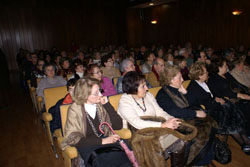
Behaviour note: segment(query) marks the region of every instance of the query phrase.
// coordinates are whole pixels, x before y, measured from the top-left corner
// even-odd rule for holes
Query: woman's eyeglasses
[[[105,91],[101,88],[95,93],[91,95],[96,96],[103,96],[101,94]]]
[[[99,71],[98,71],[92,74],[103,74],[103,71],[101,70]]]

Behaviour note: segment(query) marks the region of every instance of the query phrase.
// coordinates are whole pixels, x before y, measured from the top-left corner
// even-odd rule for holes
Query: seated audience
[[[164,53],[164,49],[162,47],[158,47],[160,48],[157,48],[157,57],[162,58],[163,58]]]
[[[119,77],[116,85],[116,90],[118,94],[123,92],[122,87],[122,82],[124,75],[130,71],[135,71],[135,67],[133,62],[129,59],[125,59],[121,62],[120,67],[120,71],[122,72],[122,76]]]
[[[115,77],[120,77],[121,75],[119,69],[118,69],[114,67],[114,62],[112,58],[112,54],[110,54],[103,56],[101,59],[101,63],[102,65],[101,70],[103,71],[103,75],[109,78],[110,79],[114,78]]]
[[[200,51],[197,57],[197,61],[200,62],[204,63],[208,65],[212,63],[211,62],[210,59],[208,59],[206,54],[205,51]]]
[[[48,63],[52,63],[52,60],[50,54],[47,52],[45,55],[45,62]]]
[[[147,49],[143,44],[140,48],[140,50],[136,56],[136,60],[144,60],[145,58],[145,54],[147,50]]]
[[[227,59],[221,58],[217,58],[219,59],[213,59],[211,63],[211,70],[210,68],[211,73],[209,78],[208,81],[208,85],[212,93],[215,97],[226,98],[224,97],[229,98],[230,101],[234,103],[235,106],[241,110],[246,118],[246,120],[250,119],[249,107],[250,109],[250,97],[245,90],[241,89],[242,87],[237,87],[240,85],[238,84],[234,84],[238,81],[233,81],[234,79],[228,72],[227,74],[228,68],[226,60]],[[250,135],[250,124],[247,120],[246,124],[247,124],[246,133],[249,137]],[[240,88],[241,90],[242,91],[238,91]]]
[[[189,67],[190,67],[193,62],[193,60],[190,56],[187,49],[186,48],[182,48],[179,52],[179,56],[183,56],[185,58],[186,62],[186,66]]]
[[[161,72],[164,70],[165,64],[164,60],[161,58],[158,57],[154,59],[153,63],[152,72],[151,71],[148,75],[148,81],[152,87],[155,87],[160,86],[159,79],[161,78],[159,77]]]
[[[28,55],[30,58],[31,59],[27,61],[25,65],[25,70],[24,68],[25,72],[24,70],[25,74],[25,78],[26,80],[30,80],[31,78],[32,73],[35,71],[36,71],[37,65],[37,61],[38,59],[36,54],[34,53],[30,53],[32,54]]]
[[[235,92],[231,89],[231,85],[229,76],[227,74],[228,68],[226,59],[222,58],[217,58],[219,59],[213,59],[210,68],[211,66],[210,71],[211,71],[210,76],[208,81],[208,85],[211,91],[214,95],[214,96],[219,97],[238,98],[246,100],[250,100],[250,96],[246,94],[237,92]]]
[[[122,126],[122,120],[117,113],[113,108],[108,101],[106,97],[103,97],[100,91],[99,82],[98,80],[89,78],[84,79],[79,79],[75,85],[74,96],[74,100],[73,104],[69,107],[65,129],[64,140],[62,144],[62,148],[63,150],[70,146],[75,146],[77,149],[81,158],[86,166],[90,165],[89,158],[93,152],[97,155],[95,159],[96,163],[102,164],[102,166],[123,166],[125,167],[132,166],[125,153],[123,152],[112,151],[112,146],[116,146],[119,145],[118,140],[121,138],[117,135],[113,135],[111,131],[108,126],[103,126],[102,128],[105,133],[104,135],[100,133],[99,128],[100,123],[104,122],[108,122],[115,129],[120,129]],[[109,148],[108,152],[104,152],[96,154],[95,151],[100,148]],[[78,158],[75,158],[73,163],[79,163]]]
[[[67,88],[68,94],[63,98],[58,101],[55,105],[50,108],[48,112],[52,114],[52,121],[50,121],[50,128],[52,135],[56,129],[58,129],[62,128],[61,123],[60,106],[62,105],[71,104],[72,102],[72,98],[76,81],[78,80],[76,79],[69,79],[71,80],[67,81]]]
[[[77,54],[75,58],[75,59],[79,59],[82,63],[84,61],[84,57],[85,57],[83,52],[81,51],[78,53]]]
[[[166,56],[165,54],[163,58],[165,62],[165,66],[172,65],[173,65],[174,59],[173,55],[171,55],[173,54],[169,52],[168,54],[167,52]]]
[[[73,78],[76,79],[83,78],[84,74],[84,69],[85,71],[82,61],[80,59],[76,59],[73,63],[74,72],[71,77],[70,76],[68,80]]]
[[[92,77],[90,78],[94,78],[100,81],[100,84],[103,92],[101,93],[105,96],[110,96],[116,94],[116,91],[113,85],[111,80],[108,77],[104,76],[103,75],[101,70],[97,64],[92,64],[87,67],[87,76]]]
[[[180,56],[178,56],[174,58],[174,65],[176,65],[180,67],[181,71],[180,71],[184,80],[189,80],[189,75],[188,77],[189,71],[187,66],[187,62],[185,58],[186,57]]]
[[[114,63],[114,67],[118,69],[120,68],[120,63],[121,59],[120,54],[118,50],[114,50],[114,52],[112,54],[112,58]]]
[[[97,52],[94,53],[93,58],[93,63],[98,65],[99,67],[101,64],[101,53],[97,51]]]
[[[166,111],[171,115],[175,117],[180,118],[187,120],[189,119],[193,119],[197,117],[202,117],[200,118],[206,117],[206,113],[203,111],[198,109],[194,110],[189,107],[187,102],[184,96],[187,93],[182,84],[183,80],[182,76],[180,72],[180,68],[179,67],[174,65],[175,66],[169,66],[165,68],[161,75],[161,86],[164,86],[163,87],[158,93],[156,98],[159,105]],[[174,97],[180,101],[180,104],[177,104],[173,99]],[[182,105],[181,107],[179,106]]]
[[[195,108],[204,105],[206,110],[209,114],[211,116],[218,122],[219,128],[219,132],[233,135],[236,140],[241,144],[243,149],[247,151],[250,145],[243,144],[245,143],[250,144],[249,140],[246,136],[245,126],[244,122],[247,121],[240,111],[235,109],[233,104],[226,100],[222,98],[216,97],[212,94],[206,82],[208,79],[208,74],[205,63],[197,62],[191,65],[189,77],[192,79],[187,89],[186,97],[190,106]]]
[[[31,86],[37,88],[37,79],[40,78],[40,79],[45,77],[46,75],[44,74],[43,67],[45,63],[45,61],[41,59],[38,60],[38,61],[36,70],[32,72],[31,77],[31,81],[30,79],[31,83]]]
[[[149,52],[148,54],[147,52],[145,59],[146,59],[145,63],[141,66],[141,69],[143,74],[148,73],[152,71],[153,62],[155,58],[155,54],[153,52]]]
[[[44,97],[43,91],[45,90],[43,89],[57,87],[61,86],[65,86],[67,82],[66,82],[65,78],[64,80],[61,76],[55,76],[55,68],[54,64],[50,63],[46,64],[45,64],[43,68],[44,72],[46,75],[46,77],[42,79],[39,83],[37,87],[37,96],[41,96]]]
[[[128,124],[136,129],[140,129],[152,127],[158,127],[174,129],[178,129],[180,123],[179,119],[174,118],[162,110],[157,103],[154,97],[151,93],[147,92],[148,88],[146,84],[145,76],[134,71],[129,71],[124,77],[122,82],[123,82],[122,86],[124,94],[121,97],[119,104],[118,113],[123,119],[124,124],[123,127],[128,127]],[[164,118],[167,120],[163,123],[154,121],[149,121],[141,119],[140,116],[159,116]],[[183,166],[184,164],[181,165],[183,162],[181,158],[185,158],[183,156],[177,161],[173,161],[171,162],[174,167],[178,165]],[[179,139],[175,137],[167,142],[175,143]],[[178,150],[175,151],[181,154],[181,150],[183,146]]]
[[[70,66],[70,63],[68,59],[66,58],[61,58],[60,61],[61,70],[58,71],[57,74],[58,75],[62,76],[63,78],[67,79],[67,76],[71,74],[72,74]]]
[[[141,73],[142,73],[140,67],[137,63],[134,58],[134,56],[130,55],[126,56],[126,58],[130,59],[133,63],[134,61],[135,70],[136,72]]]
[[[192,144],[190,148],[190,152],[187,164],[190,165],[205,165],[210,164],[213,158],[214,158],[213,145],[206,144],[214,141],[215,134],[213,126],[214,124],[213,120],[209,117],[205,118],[206,117],[206,113],[200,109],[192,109],[189,105],[187,100],[184,96],[187,92],[182,84],[183,80],[179,67],[174,65],[175,66],[167,66],[161,74],[160,79],[162,89],[160,89],[156,97],[158,103],[161,108],[169,114],[174,117],[183,119],[192,124],[198,129],[198,132],[194,144]],[[201,153],[204,157],[194,160],[197,162],[193,162],[195,157],[199,157]],[[198,124],[194,123],[197,121],[201,122]],[[199,118],[204,118],[202,119],[196,119]]]
[[[250,73],[245,71],[244,68],[244,63],[245,63],[243,59],[241,58],[237,58],[233,63],[234,67],[230,72],[231,75],[240,83],[249,88],[250,88]]]
[[[62,58],[61,55],[56,55],[54,59],[54,62],[56,66],[56,71],[58,71],[56,72],[61,71],[60,60]]]

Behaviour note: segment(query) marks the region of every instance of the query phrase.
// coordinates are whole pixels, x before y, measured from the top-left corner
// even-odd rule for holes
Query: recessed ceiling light
[[[231,13],[234,15],[239,15],[243,12],[239,10],[235,10]]]
[[[150,6],[153,6],[155,4],[153,3],[149,3]]]
[[[157,20],[153,20],[152,19],[151,24],[157,24]]]

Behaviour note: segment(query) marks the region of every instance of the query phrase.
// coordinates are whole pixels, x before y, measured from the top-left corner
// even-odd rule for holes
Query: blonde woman
[[[117,135],[113,135],[110,129],[106,126],[102,127],[105,134],[103,136],[99,130],[99,125],[103,122],[107,122],[115,129],[122,129],[122,121],[108,101],[106,97],[103,97],[100,91],[99,80],[91,78],[87,78],[85,79],[79,79],[76,83],[74,91],[74,103],[70,106],[65,127],[65,133],[64,135],[65,139],[62,144],[62,148],[64,149],[69,146],[75,146],[86,165],[107,166],[113,165],[114,166],[131,166],[131,165],[126,155],[123,151],[113,152],[112,153],[112,149],[118,145],[117,141],[121,138]],[[110,152],[106,153],[99,153],[95,151],[99,150],[103,148],[108,148]],[[91,163],[89,159],[93,153],[97,155],[95,161]],[[115,161],[114,159],[119,159],[119,161]]]

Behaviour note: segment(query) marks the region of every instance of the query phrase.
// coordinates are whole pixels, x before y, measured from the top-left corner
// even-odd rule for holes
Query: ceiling
[[[150,7],[164,4],[172,2],[175,2],[179,0],[129,0],[129,7],[132,8],[146,8]]]

